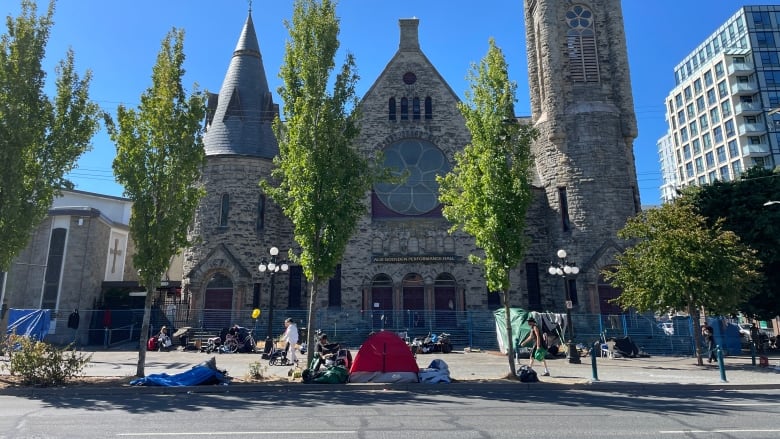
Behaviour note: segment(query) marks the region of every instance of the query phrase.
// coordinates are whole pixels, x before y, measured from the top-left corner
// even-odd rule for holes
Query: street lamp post
[[[579,355],[575,355],[576,347],[573,341],[574,332],[571,317],[571,309],[573,305],[571,298],[568,281],[567,277],[579,274],[579,269],[574,263],[567,260],[567,254],[565,250],[561,249],[557,251],[558,263],[552,262],[547,272],[551,275],[557,275],[563,278],[565,290],[566,312],[568,333],[568,337],[566,341],[567,347],[567,358],[570,363],[579,364],[580,360]]]
[[[270,277],[269,309],[268,314],[268,321],[267,336],[273,338],[272,334],[273,326],[274,296],[275,288],[274,275],[280,271],[285,272],[289,271],[289,265],[286,260],[278,261],[278,257],[279,249],[276,247],[272,247],[268,250],[271,256],[269,261],[263,257],[257,269],[262,273],[268,273]]]

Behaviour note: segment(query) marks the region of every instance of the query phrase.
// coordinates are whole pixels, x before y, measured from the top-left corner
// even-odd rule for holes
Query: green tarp
[[[513,348],[516,349],[520,341],[527,337],[530,331],[530,327],[527,323],[527,319],[531,316],[529,311],[518,308],[510,308],[510,320],[512,327]],[[496,326],[497,337],[500,351],[505,354],[507,353],[506,316],[505,309],[501,308],[494,311]]]

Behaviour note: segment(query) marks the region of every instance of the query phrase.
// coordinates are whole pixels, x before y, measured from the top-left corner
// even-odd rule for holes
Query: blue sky
[[[248,11],[248,0],[138,0],[128,1],[84,0],[58,0],[44,68],[49,73],[48,84],[53,84],[55,63],[63,58],[68,47],[74,50],[78,71],[93,70],[91,96],[104,110],[114,113],[118,104],[137,107],[141,95],[151,84],[151,71],[164,36],[173,27],[185,29],[185,86],[191,91],[196,82],[200,90],[219,91]],[[479,62],[486,54],[489,37],[493,37],[506,55],[511,77],[518,85],[516,113],[521,116],[530,114],[522,0],[434,0],[412,1],[340,0],[337,12],[341,20],[341,48],[355,54],[360,77],[357,93],[363,95],[396,52],[399,38],[398,18],[420,18],[419,38],[422,50],[461,99],[468,86],[466,76],[472,63]],[[623,0],[623,9],[639,135],[634,146],[642,205],[659,204],[661,178],[656,142],[667,130],[664,114],[664,99],[674,85],[673,67],[743,5],[773,3],[732,0]],[[283,21],[291,18],[292,0],[254,0],[252,13],[270,87],[277,103],[283,104],[275,93],[280,83],[278,76],[287,34]],[[69,176],[79,190],[121,196],[123,188],[114,181],[111,166],[116,148],[102,129],[93,142],[93,149],[81,158],[77,169]],[[0,9],[1,16],[18,15],[20,0],[1,0]],[[45,11],[49,0],[38,0],[40,13]],[[343,53],[337,57],[337,66],[343,61]],[[2,34],[8,33],[3,20]]]

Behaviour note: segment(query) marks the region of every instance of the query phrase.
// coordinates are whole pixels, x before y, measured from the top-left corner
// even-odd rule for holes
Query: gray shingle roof
[[[273,158],[278,152],[278,145],[272,130],[272,123],[278,112],[278,106],[274,104],[268,85],[257,38],[250,12],[247,18],[235,49],[218,97],[214,95],[209,96],[209,113],[204,140],[206,156],[221,155],[237,155]]]

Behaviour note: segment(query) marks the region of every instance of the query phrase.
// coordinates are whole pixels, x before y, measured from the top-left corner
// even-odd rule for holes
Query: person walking
[[[541,361],[544,367],[544,371],[543,376],[550,376],[546,361],[544,354],[546,354],[546,348],[544,340],[540,331],[534,318],[528,318],[527,323],[531,329],[529,334],[526,338],[520,345],[522,346],[530,341],[534,340],[534,346],[530,355],[529,366],[532,369],[537,355],[537,350],[539,353],[539,361]]]
[[[717,351],[714,335],[714,331],[712,327],[706,324],[702,329],[702,333],[703,337],[708,350],[708,362],[711,363],[718,360],[717,359],[716,355]]]
[[[284,323],[286,327],[286,330],[283,336],[283,340],[287,342],[287,357],[288,363],[293,364],[297,363],[296,349],[295,346],[298,342],[299,338],[298,333],[298,329],[292,318],[287,318]]]

